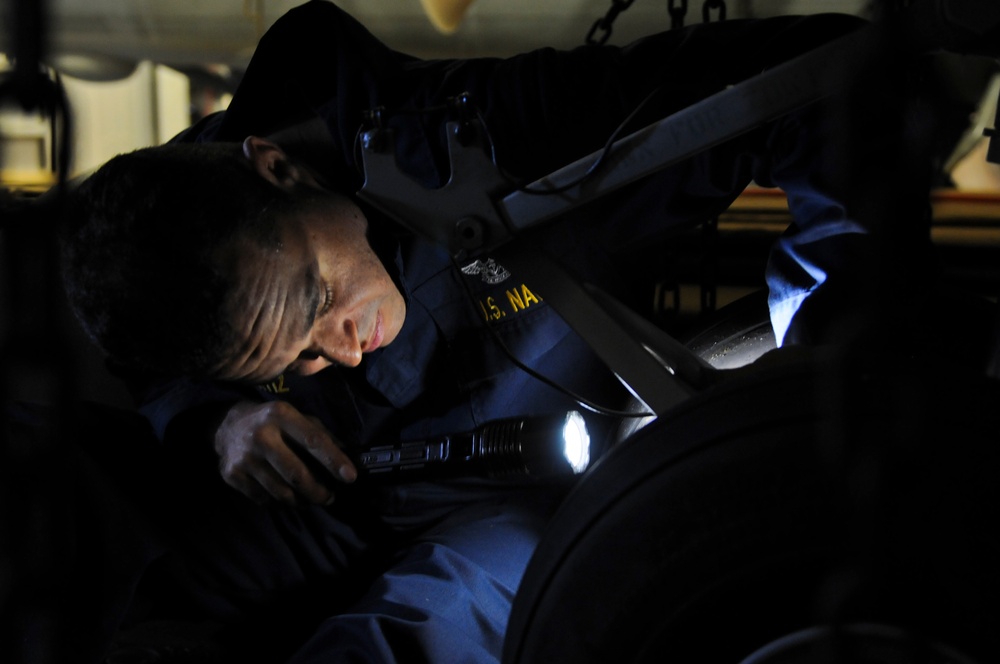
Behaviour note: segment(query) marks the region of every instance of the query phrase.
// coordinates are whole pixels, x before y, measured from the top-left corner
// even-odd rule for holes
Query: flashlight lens
[[[575,475],[581,473],[588,467],[590,458],[590,440],[585,421],[580,413],[573,411],[568,413],[563,428],[563,435],[564,445],[563,452]]]

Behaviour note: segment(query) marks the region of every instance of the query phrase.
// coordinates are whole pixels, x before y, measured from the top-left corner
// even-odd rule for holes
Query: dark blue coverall
[[[655,89],[659,89],[632,124],[641,126],[855,27],[851,17],[785,18],[754,22],[734,21],[650,36],[626,47],[588,46],[567,52],[544,49],[507,59],[423,61],[392,51],[331,3],[313,1],[288,13],[264,36],[229,108],[177,137],[181,141],[241,141],[248,135],[267,135],[305,117],[320,117],[329,129],[332,159],[314,165],[345,192],[355,192],[362,183],[355,140],[366,110],[381,106],[397,137],[401,166],[429,188],[444,184],[449,173],[443,135],[446,112],[438,110],[449,97],[468,92],[485,120],[502,167],[527,182],[601,147],[613,129]],[[393,488],[366,487],[363,479],[340,493],[334,507],[260,509],[225,487],[177,520],[185,534],[176,542],[174,571],[208,615],[240,619],[247,615],[270,615],[269,630],[298,629],[295,661],[494,661],[500,656],[509,609],[524,568],[566,486],[473,479],[409,484]],[[202,418],[239,398],[284,400],[317,417],[348,447],[466,431],[492,419],[576,409],[573,399],[517,369],[489,335],[492,327],[519,360],[586,398],[616,409],[626,404],[627,392],[546,302],[546,283],[529,283],[504,269],[501,256],[490,256],[503,279],[487,279],[483,270],[458,271],[444,250],[409,234],[370,210],[371,242],[407,299],[407,319],[395,343],[367,355],[358,369],[331,368],[311,377],[287,376],[256,389],[180,378],[146,392],[143,410],[160,436],[180,446]],[[567,216],[524,238],[560,260],[573,272],[628,301],[636,296],[636,252],[680,225],[696,224],[724,210],[750,181],[783,187],[801,221],[854,232],[817,166],[826,140],[818,114],[806,110],[749,133]],[[791,243],[779,251],[771,286],[775,310],[793,304],[817,282],[804,265],[809,243]],[[614,434],[615,420],[588,413],[594,436],[604,445]],[[294,612],[266,612],[268,606],[295,607]]]

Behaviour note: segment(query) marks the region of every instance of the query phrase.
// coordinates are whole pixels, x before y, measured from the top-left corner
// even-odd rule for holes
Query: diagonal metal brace
[[[456,260],[503,245],[502,264],[538,286],[548,303],[566,320],[644,405],[659,416],[714,381],[715,370],[661,330],[635,314],[609,296],[579,282],[554,260],[526,243],[506,243],[514,237],[496,211],[494,201],[511,187],[487,155],[482,131],[472,134],[477,140],[464,144],[459,140],[460,124],[447,124],[452,170],[448,183],[430,191],[399,169],[390,130],[372,130],[362,136],[362,157],[367,180],[358,195],[416,233],[447,247]]]

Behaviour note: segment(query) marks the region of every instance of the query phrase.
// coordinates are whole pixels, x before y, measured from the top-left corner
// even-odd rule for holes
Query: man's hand
[[[258,503],[276,501],[287,504],[307,503],[328,504],[334,500],[333,481],[352,482],[358,477],[355,467],[326,429],[314,419],[306,416],[286,402],[277,401],[266,403],[240,402],[229,410],[215,434],[214,447],[220,458],[220,472],[227,483]]]

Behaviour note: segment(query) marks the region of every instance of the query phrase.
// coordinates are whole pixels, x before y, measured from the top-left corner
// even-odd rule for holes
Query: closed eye
[[[321,317],[329,311],[333,304],[333,289],[328,285],[324,284],[323,299],[316,313],[316,317]]]

